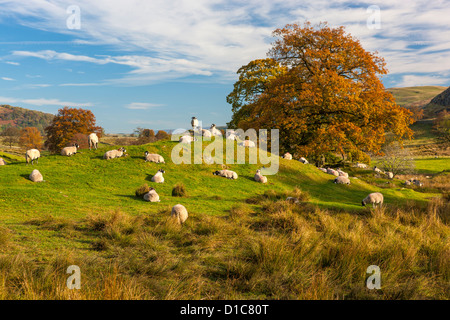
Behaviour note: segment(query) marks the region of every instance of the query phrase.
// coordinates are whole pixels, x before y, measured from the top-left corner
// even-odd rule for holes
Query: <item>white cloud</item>
[[[11,61],[5,61],[6,64],[15,65],[16,66],[20,65],[20,63]]]
[[[58,99],[35,98],[33,99],[26,99],[10,97],[0,97],[0,103],[23,103],[36,106],[58,106],[62,107],[66,106],[73,107],[91,107],[94,105],[90,102],[83,103],[67,101],[62,101]]]
[[[450,77],[435,76],[419,75],[404,75],[401,82],[396,86],[399,87],[408,87],[417,86],[438,85],[448,85],[450,82]]]
[[[145,110],[161,106],[164,106],[161,104],[146,103],[138,102],[134,102],[129,104],[125,107],[128,109],[137,110]]]
[[[15,79],[7,77],[1,77],[2,80],[9,81],[15,81]]]

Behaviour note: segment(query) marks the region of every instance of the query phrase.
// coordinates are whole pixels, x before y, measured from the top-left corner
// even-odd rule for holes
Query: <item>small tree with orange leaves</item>
[[[89,110],[73,108],[65,107],[58,110],[58,114],[54,118],[51,125],[44,129],[47,136],[46,146],[51,152],[56,153],[66,146],[73,139],[76,134],[83,134],[87,135],[95,132],[100,139],[104,129],[96,125],[96,120],[94,114]]]
[[[409,126],[412,122],[410,111],[397,105],[392,95],[386,91],[378,76],[387,73],[384,59],[373,53],[365,51],[358,40],[346,33],[343,27],[331,28],[325,23],[314,26],[307,22],[302,26],[294,24],[273,31],[277,38],[268,54],[270,58],[261,63],[256,60],[238,71],[241,75],[227,101],[233,104],[233,113],[232,124],[243,129],[279,129],[281,153],[288,151],[298,155],[318,159],[328,153],[336,153],[360,161],[369,161],[368,153],[379,153],[384,142],[386,132],[392,132],[398,141],[413,136]],[[273,71],[266,70],[272,66]]]
[[[36,127],[25,127],[27,128],[23,128],[20,132],[19,145],[27,149],[40,149],[42,146],[42,139],[43,139],[39,131]]]

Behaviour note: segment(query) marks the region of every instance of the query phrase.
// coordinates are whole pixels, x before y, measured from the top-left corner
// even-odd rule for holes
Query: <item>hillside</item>
[[[51,122],[54,116],[54,115],[38,111],[31,110],[18,107],[14,107],[9,105],[0,105],[0,131],[6,127],[11,125],[16,126],[21,129],[27,127],[35,127],[43,134],[45,129]]]
[[[429,103],[435,96],[443,92],[448,87],[438,86],[418,86],[416,87],[389,88],[386,90],[392,93],[396,101],[396,103],[403,107],[410,107],[414,106],[423,107]]]

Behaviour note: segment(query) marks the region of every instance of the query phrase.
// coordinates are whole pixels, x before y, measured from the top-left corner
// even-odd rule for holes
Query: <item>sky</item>
[[[158,129],[189,128],[191,116],[196,116],[207,128],[213,123],[221,127],[231,120],[231,107],[226,101],[226,96],[232,91],[238,69],[252,60],[266,57],[267,52],[274,40],[271,32],[290,23],[327,22],[332,26],[345,26],[347,32],[360,40],[364,48],[385,58],[389,74],[382,77],[385,88],[428,85],[450,86],[450,2],[446,0],[408,1],[389,0],[365,1],[286,0],[236,1],[208,0],[125,0],[121,1],[103,0],[64,1],[60,0],[0,0],[0,103],[56,114],[59,109],[65,106],[90,109],[107,133],[131,133],[138,127]]]

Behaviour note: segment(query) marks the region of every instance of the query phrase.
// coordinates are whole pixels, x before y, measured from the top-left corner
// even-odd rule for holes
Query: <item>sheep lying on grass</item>
[[[214,124],[212,124],[210,128],[210,131],[212,136],[221,137],[222,135],[221,131],[217,129],[216,130],[216,125]]]
[[[209,138],[213,135],[212,134],[209,130],[205,129],[202,129],[201,132],[203,137],[205,137]]]
[[[384,199],[383,195],[381,193],[377,192],[375,193],[370,193],[367,197],[362,200],[362,206],[364,206],[367,204],[372,204],[372,205],[374,209],[376,205],[382,206]]]
[[[96,151],[98,147],[98,144],[99,140],[97,135],[95,134],[97,133],[91,133],[88,137],[88,139],[89,149],[94,148]]]
[[[6,163],[4,159],[2,158],[0,158],[0,167],[2,165],[6,165]]]
[[[328,173],[327,170],[328,169],[322,168],[317,168],[320,170],[325,173]]]
[[[291,202],[296,204],[299,203],[299,199],[295,197],[287,197],[286,200],[287,201]]]
[[[287,160],[292,160],[292,155],[288,152],[286,153],[281,157]]]
[[[377,173],[382,173],[383,171],[376,166],[375,166],[373,170]]]
[[[385,172],[385,174],[389,179],[393,179],[394,176],[392,172]]]
[[[345,172],[339,169],[337,171],[340,177],[341,176],[348,178],[349,177],[348,173]]]
[[[153,202],[160,202],[159,196],[154,188],[150,188],[149,193],[148,191],[145,195],[144,193],[143,199],[146,201]]]
[[[161,163],[165,163],[164,159],[161,155],[157,154],[151,154],[147,151],[145,151],[144,156],[145,162],[150,162]]]
[[[239,146],[252,148],[255,147],[255,143],[253,141],[249,140],[245,140],[241,142],[240,141]]]
[[[157,172],[151,179],[152,182],[160,183],[164,183],[164,179],[163,174],[164,173],[166,172],[162,169],[159,169]]]
[[[339,176],[339,174],[336,170],[329,168],[327,168],[327,173],[335,176]]]
[[[197,138],[195,138],[189,135],[185,135],[181,137],[180,136],[179,142],[182,143],[189,144],[194,141],[197,141]]]
[[[237,173],[233,171],[229,170],[221,170],[213,172],[213,175],[216,175],[224,177],[228,179],[237,179],[238,177]]]
[[[356,168],[359,168],[364,169],[368,168],[368,165],[363,163],[356,163]]]
[[[176,205],[172,207],[171,216],[176,219],[179,224],[183,224],[187,219],[188,218],[188,214],[187,210],[183,205],[179,204]]]
[[[30,180],[34,182],[41,182],[43,181],[43,177],[41,173],[36,169],[34,169],[31,173],[29,177]]]
[[[262,175],[260,170],[258,170],[260,169],[256,170],[256,173],[254,177],[255,181],[263,183],[267,183],[267,177]]]
[[[306,158],[302,157],[298,160],[304,164],[309,164],[308,160]]]
[[[78,150],[79,146],[76,142],[73,146],[63,148],[61,151],[61,155],[65,156],[69,156],[73,155],[77,153],[77,148]]]
[[[122,147],[116,150],[111,150],[104,153],[103,159],[112,159],[122,157],[126,151],[126,149]]]
[[[350,181],[348,177],[342,176],[338,176],[338,177],[334,179],[334,183],[339,184],[345,184],[349,185],[350,183]]]
[[[31,161],[31,163],[32,165],[35,159],[38,164],[38,159],[40,158],[40,154],[39,150],[35,149],[29,149],[28,151],[27,149],[25,156],[27,164]]]

